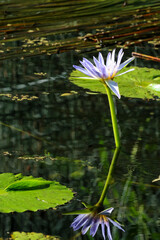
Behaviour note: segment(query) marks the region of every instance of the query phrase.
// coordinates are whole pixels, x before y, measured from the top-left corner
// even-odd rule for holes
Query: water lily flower
[[[123,231],[125,231],[124,230],[118,222],[114,220],[109,217],[112,212],[114,209],[115,208],[111,208],[107,209],[98,213],[94,211],[86,214],[80,214],[76,217],[71,225],[71,227],[73,227],[74,232],[82,227],[82,234],[84,235],[90,228],[90,234],[93,238],[94,237],[98,229],[99,225],[101,225],[102,233],[104,240],[106,239],[105,228],[106,225],[107,229],[107,235],[109,240],[112,240],[112,237],[110,229],[110,223],[111,223],[115,226]]]
[[[120,95],[118,85],[117,83],[113,81],[113,78],[134,70],[135,69],[131,69],[129,70],[124,72],[117,75],[118,72],[136,58],[134,57],[132,57],[125,61],[126,62],[121,63],[122,58],[124,54],[123,49],[120,49],[120,50],[117,57],[117,63],[115,60],[115,48],[113,51],[108,53],[106,61],[106,63],[101,53],[100,52],[97,60],[94,56],[93,58],[94,64],[85,58],[83,58],[83,61],[80,61],[83,67],[78,67],[80,66],[73,65],[74,68],[85,74],[90,77],[84,77],[82,78],[99,80],[108,86],[114,93],[119,99],[120,97]]]

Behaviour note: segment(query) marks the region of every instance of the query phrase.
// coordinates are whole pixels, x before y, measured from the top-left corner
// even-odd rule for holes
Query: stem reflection
[[[115,148],[112,160],[110,165],[108,174],[106,180],[104,187],[99,200],[96,205],[98,207],[102,205],[103,205],[104,200],[108,189],[109,184],[113,171],[116,161],[118,158],[120,151],[120,147],[116,148]]]

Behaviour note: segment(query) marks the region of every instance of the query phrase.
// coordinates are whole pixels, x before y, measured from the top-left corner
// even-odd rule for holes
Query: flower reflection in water
[[[125,231],[117,221],[113,220],[109,217],[114,209],[115,208],[111,208],[107,209],[98,213],[97,211],[93,211],[89,213],[85,214],[80,214],[76,217],[71,225],[71,227],[73,227],[74,232],[82,227],[82,234],[85,235],[90,228],[90,234],[93,238],[94,237],[98,229],[99,225],[101,225],[102,233],[104,240],[106,239],[105,228],[106,225],[107,229],[107,235],[109,240],[112,240],[112,237],[110,229],[110,223],[111,223],[115,226],[123,231]]]

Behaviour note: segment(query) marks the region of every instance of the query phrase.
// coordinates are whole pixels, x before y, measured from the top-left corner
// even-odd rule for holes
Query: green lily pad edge
[[[134,70],[123,75],[115,77],[114,81],[118,83],[119,89],[121,96],[127,97],[130,98],[151,99],[157,99],[157,101],[160,97],[160,70],[158,70],[151,68],[144,68],[136,67],[130,66],[132,67],[125,67],[120,73],[134,68]],[[101,82],[97,80],[78,78],[81,77],[85,77],[87,76],[77,70],[73,70],[71,74],[70,75],[69,80],[74,84],[85,89],[90,91],[95,92],[106,94],[105,88]]]
[[[13,173],[4,173],[0,175],[0,212],[4,213],[17,212],[23,212],[28,210],[33,211],[41,210],[45,210],[49,208],[55,208],[60,205],[62,205],[68,202],[73,198],[74,194],[71,189],[69,189],[65,186],[55,181],[49,181],[42,178],[35,178],[32,176],[24,176],[21,174],[14,175]]]

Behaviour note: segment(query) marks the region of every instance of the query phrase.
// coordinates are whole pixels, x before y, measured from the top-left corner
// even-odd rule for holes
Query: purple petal
[[[126,71],[117,75],[116,76],[116,77],[124,74],[128,72],[130,72],[134,70],[135,69],[130,69]]]
[[[106,67],[107,66],[102,65],[104,66],[101,66],[101,71],[102,77],[103,79],[107,79],[109,75],[108,76],[108,71]]]
[[[105,236],[105,224],[103,220],[102,221],[101,223],[102,233],[104,240],[106,239]]]
[[[110,78],[114,77],[117,72],[116,65],[116,63],[112,63],[110,67]]]
[[[82,233],[83,235],[87,232],[93,221],[93,217],[91,214],[88,219],[84,225],[82,229]]]
[[[78,222],[79,222],[80,219],[83,218],[83,214],[81,214],[76,217],[71,225],[72,228],[73,226],[74,225]]]
[[[111,80],[107,80],[109,81],[105,81],[105,82],[109,88],[113,91],[116,96],[120,99],[121,96],[120,95],[118,85],[117,83]]]
[[[109,52],[107,56],[106,64],[107,68],[110,64],[111,60],[111,53]]]
[[[85,69],[81,67],[74,65],[73,66],[74,68],[83,73],[91,77],[93,76]]]
[[[107,228],[107,235],[109,240],[112,240],[112,235],[111,234],[109,222],[105,222],[105,224]]]
[[[100,63],[104,65],[104,61],[103,57],[101,53],[99,53],[98,59]]]
[[[115,208],[109,208],[105,210],[104,210],[99,213],[99,215],[107,215],[107,216],[111,214],[114,209]]]
[[[83,215],[79,220],[79,222],[77,218],[76,221],[73,222],[71,226],[72,228],[73,226],[74,231],[75,231],[81,228],[86,222],[88,220],[89,214],[80,214]]]
[[[94,237],[98,229],[100,223],[100,219],[98,218],[94,218],[93,223],[92,221],[92,225],[90,230],[90,234],[93,238]]]
[[[91,75],[93,78],[101,78],[101,74],[97,71],[95,67],[91,62],[86,59],[84,59],[83,62],[81,60],[80,62],[87,70]]]
[[[87,61],[80,61],[80,62],[82,65],[87,71],[88,72],[89,72],[92,77],[95,77],[93,69],[91,66],[91,64],[90,66],[91,62],[90,64],[86,62]]]
[[[120,56],[121,58],[121,55],[125,54],[123,53],[123,49],[120,49],[118,53],[118,55],[117,60]]]
[[[93,58],[96,66],[99,71],[100,73],[101,71],[101,78],[105,79],[106,78],[108,77],[108,72],[107,74],[106,66],[105,65],[100,63],[94,56]]]
[[[121,61],[124,54],[123,49],[120,49],[120,50],[117,57],[117,69],[119,66]]]
[[[88,59],[84,58],[83,59],[83,63],[87,64],[88,65],[90,69],[94,69],[95,67]],[[80,62],[81,62],[81,61],[80,60]]]
[[[121,64],[120,65],[118,68],[118,72],[119,71],[126,66],[132,61],[136,58],[134,57],[132,57],[130,58]]]
[[[93,58],[94,62],[97,68],[100,69],[101,64],[100,63],[94,56]]]
[[[112,62],[115,62],[115,48],[112,52]]]
[[[71,225],[71,227],[73,227],[74,228],[81,219],[83,219],[86,214],[81,214],[76,217]]]
[[[91,227],[89,226],[87,227],[82,229],[82,235],[85,235],[89,229]]]
[[[121,230],[125,232],[125,231],[118,222],[111,220],[113,219],[108,218],[109,221],[115,226]]]

